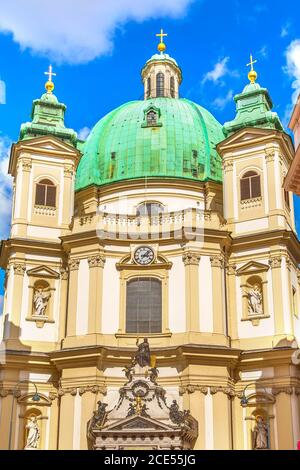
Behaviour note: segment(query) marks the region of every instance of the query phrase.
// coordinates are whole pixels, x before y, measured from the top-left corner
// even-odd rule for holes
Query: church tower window
[[[55,207],[56,205],[56,187],[53,182],[47,179],[43,179],[45,180],[40,181],[36,186],[35,205],[51,207]]]
[[[157,123],[157,114],[154,110],[150,110],[147,114],[146,119],[147,117],[147,125],[150,126],[155,126]]]
[[[257,173],[253,171],[248,171],[250,172],[245,173],[241,180],[240,187],[241,185],[241,200],[253,199],[254,198],[261,197],[261,186],[260,177]]]
[[[162,289],[161,280],[154,278],[143,278],[139,277],[128,281],[126,293],[126,333],[161,333],[162,329]]]
[[[175,98],[175,81],[173,76],[171,76],[170,81],[170,94],[172,98]]]
[[[156,77],[156,96],[159,97],[164,97],[165,93],[164,94],[165,79],[164,74],[161,72],[159,72]]]

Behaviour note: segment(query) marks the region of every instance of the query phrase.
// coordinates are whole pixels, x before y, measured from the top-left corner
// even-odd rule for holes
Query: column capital
[[[282,263],[282,259],[281,256],[271,256],[269,260],[269,264],[271,268],[280,268]]]
[[[182,259],[185,266],[194,265],[199,266],[200,260],[201,260],[201,256],[199,253],[191,251],[188,251],[184,253]]]
[[[232,171],[233,171],[233,159],[229,159],[227,160],[223,160],[222,165],[223,169],[225,173]]]
[[[70,271],[74,271],[79,269],[80,261],[80,259],[72,259],[72,257],[69,261],[69,269]]]
[[[14,262],[13,265],[14,273],[17,275],[24,276],[26,271],[26,265],[23,263]]]
[[[63,280],[67,280],[69,276],[69,271],[67,266],[63,267],[61,267],[60,271],[61,279]]]
[[[276,152],[274,147],[269,147],[265,149],[265,159],[267,163],[270,162],[274,161]]]
[[[226,268],[228,275],[236,275],[237,267],[236,265],[227,265]]]
[[[218,255],[214,256],[211,256],[210,258],[211,266],[214,267],[223,268],[224,266],[224,260],[222,256]]]
[[[95,255],[88,258],[88,260],[89,268],[99,267],[104,268],[104,267],[106,260],[104,256],[102,255]]]

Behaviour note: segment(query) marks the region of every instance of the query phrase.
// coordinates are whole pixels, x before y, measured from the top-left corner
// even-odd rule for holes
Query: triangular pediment
[[[46,278],[53,278],[57,279],[60,277],[59,273],[58,273],[52,269],[44,265],[28,270],[27,273],[28,276]]]
[[[136,430],[140,429],[147,430],[164,431],[173,430],[174,428],[168,426],[151,418],[140,416],[133,416],[124,419],[112,424],[108,424],[103,430],[108,431],[115,431]]]
[[[35,393],[31,392],[20,396],[18,399],[18,404],[23,405],[34,405],[39,407],[42,406],[50,406],[52,405],[52,401],[46,396],[44,394],[38,393],[39,399],[37,402],[35,399]]]
[[[268,265],[253,261],[251,261],[249,262],[237,270],[237,275],[249,274],[254,273],[264,272],[269,270],[269,266]]]
[[[38,137],[31,139],[21,141],[15,146],[18,148],[22,147],[22,150],[31,151],[39,151],[43,150],[48,151],[59,153],[63,153],[69,156],[76,155],[80,152],[71,145],[51,135],[45,135],[47,136]]]
[[[246,147],[250,145],[261,145],[265,143],[276,142],[281,145],[285,148],[287,152],[293,154],[293,146],[290,137],[286,134],[282,132],[278,131],[274,129],[269,129],[249,127],[245,127],[236,132],[225,139],[217,145],[217,149],[220,154],[231,149],[235,149],[237,147]]]

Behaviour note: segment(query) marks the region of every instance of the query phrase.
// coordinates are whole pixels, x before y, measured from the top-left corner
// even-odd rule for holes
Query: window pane
[[[45,185],[37,184],[36,187],[36,191],[35,204],[38,205],[45,205],[45,199],[46,187]]]
[[[156,77],[156,93],[157,97],[164,97],[164,74],[162,73],[158,73]]]
[[[257,176],[251,178],[251,197],[253,198],[262,196],[261,195],[260,177],[260,176],[257,175]]]
[[[54,186],[47,186],[47,191],[46,206],[53,207],[57,206],[56,205],[56,187]]]
[[[242,178],[241,181],[241,200],[245,200],[250,198],[250,182],[248,178]]]
[[[161,332],[162,326],[162,302],[161,283],[159,280],[152,278],[137,278],[127,283],[126,319],[126,332],[131,333],[157,333]]]

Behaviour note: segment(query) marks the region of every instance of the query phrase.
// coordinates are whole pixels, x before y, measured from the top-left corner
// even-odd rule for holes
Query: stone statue
[[[268,442],[269,440],[269,431],[268,426],[264,421],[262,417],[263,416],[257,416],[256,419],[256,425],[254,429],[253,436],[253,448],[256,450],[264,450],[269,448]]]
[[[147,338],[144,338],[144,342],[138,345],[138,339],[137,342],[138,350],[134,357],[134,364],[138,364],[141,367],[150,366],[150,349],[149,345],[148,340]]]
[[[42,288],[38,288],[35,292],[34,297],[34,315],[37,316],[45,316],[45,312],[50,298],[51,296],[51,292],[44,291]]]
[[[256,284],[249,290],[248,295],[248,299],[249,315],[254,314],[261,315],[263,314],[262,295],[261,289],[259,285],[260,284]]]
[[[38,442],[40,438],[40,431],[37,422],[37,417],[33,416],[29,418],[29,422],[26,426],[26,430],[28,430],[27,440],[26,442],[25,449],[37,449],[38,445]]]
[[[179,406],[176,400],[173,400],[173,401],[170,407],[169,408],[170,413],[169,415],[172,422],[177,425],[181,425],[184,424],[187,418],[190,414],[190,412],[185,410],[184,411],[180,411]]]

